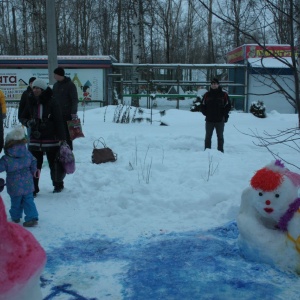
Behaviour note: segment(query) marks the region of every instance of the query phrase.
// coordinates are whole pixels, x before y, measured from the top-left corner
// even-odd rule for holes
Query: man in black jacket
[[[231,108],[231,103],[229,97],[227,93],[223,91],[219,84],[219,80],[216,78],[211,79],[211,86],[209,91],[203,95],[203,101],[201,105],[201,111],[204,116],[206,116],[206,127],[205,144],[205,148],[211,148],[211,140],[213,133],[214,129],[216,129],[218,144],[217,149],[222,152],[224,152],[224,138],[223,134],[224,130],[224,126],[227,121],[229,116],[229,112]]]
[[[29,83],[27,89],[23,92],[19,103],[18,114],[18,120],[20,121],[22,114],[27,104],[28,98],[30,94],[31,94],[33,90],[32,89],[32,84],[36,77],[32,77],[29,79]]]
[[[28,104],[28,100],[29,96],[33,91],[32,88],[32,84],[36,78],[37,77],[32,77],[29,79],[29,83],[27,89],[23,92],[19,103],[18,112],[18,119],[21,123],[21,118],[27,104]],[[30,136],[30,128],[27,128],[27,133],[28,139]]]
[[[43,155],[46,154],[49,165],[51,178],[54,189],[54,194],[62,191],[64,187],[64,183],[63,181],[65,174],[62,169],[58,170],[55,161],[61,142],[65,140],[66,134],[65,136],[64,122],[62,116],[60,107],[56,100],[52,97],[53,93],[51,89],[43,79],[36,79],[33,83],[33,93],[29,95],[28,104],[22,114],[21,119],[21,123],[27,127],[30,127],[31,131],[28,148],[29,150],[37,160],[37,168],[41,170],[43,162]],[[34,193],[35,197],[39,190],[39,178],[34,178],[34,183],[35,189]]]
[[[54,77],[57,82],[53,85],[53,95],[56,100],[60,104],[63,116],[65,129],[66,133],[66,140],[71,149],[73,150],[73,144],[68,131],[67,121],[77,118],[78,102],[78,95],[76,87],[69,77],[65,76],[65,72],[63,68],[59,67],[54,70]]]

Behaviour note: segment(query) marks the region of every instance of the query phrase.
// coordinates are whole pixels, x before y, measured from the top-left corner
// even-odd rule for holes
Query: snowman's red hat
[[[251,178],[250,183],[253,188],[257,190],[261,190],[267,192],[273,191],[281,185],[284,179],[284,177],[282,173],[271,170],[266,167],[264,167],[256,172],[254,176]]]
[[[289,171],[280,160],[277,160],[259,170],[255,174],[251,179],[250,182],[251,185],[254,189],[263,191],[268,192],[272,191],[276,189],[281,185],[284,180],[284,176],[290,179],[295,187],[300,187],[300,175],[296,173]]]

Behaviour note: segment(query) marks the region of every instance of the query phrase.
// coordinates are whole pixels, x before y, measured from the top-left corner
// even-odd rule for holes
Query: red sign
[[[276,45],[272,46],[266,45],[266,49],[263,48],[259,46],[253,45],[246,45],[246,58],[266,57],[291,57],[291,47],[288,45],[284,46],[280,45]]]
[[[227,59],[228,63],[240,62],[244,62],[244,60],[248,58],[265,57],[291,57],[291,47],[288,45],[266,45],[264,49],[263,47],[256,45],[252,44],[250,45],[244,45],[237,48],[233,50],[227,54]]]
[[[244,56],[244,45],[243,45],[231,51],[227,54],[227,61],[228,63],[232,63],[237,62],[244,61],[245,57]]]

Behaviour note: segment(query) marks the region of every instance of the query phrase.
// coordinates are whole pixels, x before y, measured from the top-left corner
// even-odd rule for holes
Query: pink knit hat
[[[279,172],[283,172],[283,174],[289,178],[296,187],[300,187],[300,175],[296,173],[290,171],[286,168],[285,168],[283,163],[279,160],[276,160],[274,163],[274,165],[277,169]]]
[[[2,199],[0,195],[0,276],[0,300],[8,300],[27,299],[28,295],[35,296],[34,299],[43,299],[39,288],[40,276],[44,268],[46,261],[46,255],[44,250],[34,237],[29,231],[17,224],[7,221],[7,217]]]

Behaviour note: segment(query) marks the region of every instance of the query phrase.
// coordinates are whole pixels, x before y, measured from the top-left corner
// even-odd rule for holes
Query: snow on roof
[[[111,57],[107,55],[90,55],[92,56],[86,55],[87,56],[81,55],[58,55],[57,57],[58,59],[71,60],[111,60]],[[48,56],[46,55],[28,55],[24,56],[20,55],[21,56],[11,55],[1,55],[0,58],[0,60],[48,60]]]
[[[256,68],[260,67],[271,68],[288,68],[290,67],[283,62],[284,61],[286,61],[286,63],[291,64],[292,64],[292,59],[289,57],[284,57],[286,58],[281,57],[280,60],[272,57],[273,58],[260,58],[256,57],[258,58],[248,58],[248,62],[251,66],[252,67],[256,67]]]

